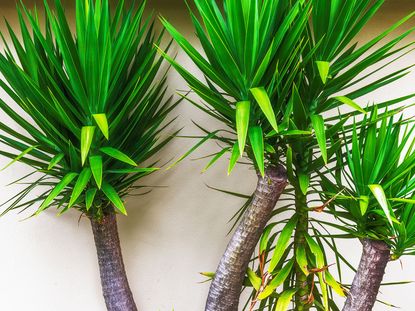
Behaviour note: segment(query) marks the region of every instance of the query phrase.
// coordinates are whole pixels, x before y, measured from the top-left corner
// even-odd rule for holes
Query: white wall
[[[251,193],[255,185],[255,174],[244,167],[238,167],[230,178],[226,174],[226,161],[222,161],[203,175],[199,173],[206,162],[188,159],[174,169],[157,174],[142,182],[149,185],[162,185],[168,187],[155,189],[149,196],[127,199],[129,217],[119,217],[120,234],[128,274],[133,292],[141,310],[156,311],[189,311],[202,310],[209,284],[198,284],[204,279],[197,274],[201,271],[213,271],[227,243],[228,220],[237,211],[242,201],[207,188],[206,184],[217,187],[245,193]],[[74,211],[58,218],[52,210],[37,217],[22,221],[28,214],[10,214],[0,219],[0,311],[71,311],[75,310],[102,311],[105,307],[101,294],[96,256],[89,222],[84,218],[78,222],[79,214]],[[377,32],[397,18],[415,8],[412,1],[389,0],[384,9],[371,24],[370,30],[364,36]],[[184,4],[180,1],[148,1],[190,36],[192,32],[188,24],[188,18],[182,15]],[[402,286],[382,288],[381,299],[400,306],[404,311],[413,311],[413,298],[408,294],[415,291],[415,284]],[[211,128],[216,127],[208,117],[188,104],[184,102],[175,112],[180,116],[177,127],[186,126],[183,134],[198,134],[190,120],[195,120]],[[383,100],[415,91],[415,75],[411,74],[403,80],[364,100]],[[399,262],[391,263],[388,268],[387,280],[415,280],[415,258],[403,258],[402,267]],[[0,201],[4,201],[18,190],[18,186],[4,186],[25,173],[28,169],[20,164],[15,166],[0,174]],[[176,139],[163,153],[163,158],[167,160],[186,151],[195,141]],[[357,241],[342,243],[342,248],[356,265],[360,255],[360,247]],[[171,89],[186,89],[185,85],[175,72],[170,73]],[[205,155],[217,149],[212,143],[193,157]],[[0,15],[5,15],[9,18],[14,16],[13,10],[0,6]],[[401,60],[399,65],[411,64],[415,59],[414,54]],[[375,307],[375,311],[388,310],[379,304]],[[8,162],[0,157],[0,167]],[[178,60],[188,62],[181,53]],[[353,277],[349,273],[348,281]]]

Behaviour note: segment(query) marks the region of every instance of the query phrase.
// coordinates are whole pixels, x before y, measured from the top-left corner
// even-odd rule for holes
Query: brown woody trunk
[[[349,294],[348,295],[343,311],[371,311],[376,301],[376,299],[385,271],[385,270],[390,258],[390,250],[387,244],[381,241],[377,241],[369,239],[362,240],[363,248],[363,254]]]
[[[116,215],[112,213],[108,215],[105,215],[101,221],[91,220],[92,228],[97,251],[103,294],[108,311],[138,311],[132,295],[128,282],[124,266],[121,250],[116,219]]]
[[[253,197],[252,203],[247,210],[230,241],[217,269],[216,273],[211,285],[205,310],[208,311],[238,311],[239,299],[248,265],[256,246],[265,227],[270,218],[277,201],[287,185],[287,178],[285,169],[282,166],[267,168],[263,178],[259,175],[256,191]]]

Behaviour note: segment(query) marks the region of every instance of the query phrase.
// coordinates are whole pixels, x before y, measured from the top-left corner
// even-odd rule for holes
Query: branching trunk
[[[270,168],[266,170],[264,178],[259,176],[256,191],[254,195],[252,203],[247,210],[242,220],[238,226],[221,260],[210,288],[205,311],[237,311],[244,278],[248,265],[256,246],[265,227],[270,218],[277,201],[287,185],[287,178],[285,169],[280,166]]]
[[[123,262],[115,213],[108,214],[110,215],[105,215],[101,221],[91,219],[91,223],[95,241],[97,252],[103,293],[108,311],[137,311],[137,309],[128,282]]]
[[[348,295],[343,311],[371,311],[376,301],[376,299],[385,271],[385,270],[390,258],[390,249],[384,242],[367,239],[362,240],[363,248],[363,254],[349,294]]]

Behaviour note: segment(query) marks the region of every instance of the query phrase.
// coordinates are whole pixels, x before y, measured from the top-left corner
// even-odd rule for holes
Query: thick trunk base
[[[102,220],[98,221],[91,219],[92,228],[97,251],[103,294],[108,311],[137,311],[137,309],[128,282],[124,266],[121,250],[115,213],[104,216]]]
[[[347,298],[343,311],[370,311],[373,309],[384,274],[387,265],[390,259],[390,249],[384,242],[367,239],[362,240],[363,248],[363,252],[359,267],[352,284],[352,286]]]
[[[249,262],[262,233],[280,196],[284,190],[287,184],[287,179],[285,169],[281,166],[267,169],[264,178],[259,176],[256,191],[254,195],[252,203],[247,210],[242,220],[238,226],[221,260],[211,285],[205,310],[208,311],[237,311],[244,278],[248,267]]]

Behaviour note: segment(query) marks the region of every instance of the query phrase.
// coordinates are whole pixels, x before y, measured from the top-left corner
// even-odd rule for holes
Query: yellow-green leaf
[[[78,174],[76,173],[67,173],[69,174],[65,175],[62,179],[55,187],[50,193],[46,199],[43,202],[36,213],[36,215],[37,215],[47,208],[59,194],[63,191],[65,187],[69,185]]]
[[[327,83],[327,79],[329,74],[330,68],[330,63],[325,61],[316,61],[316,64],[322,81],[325,85]]]
[[[83,128],[82,126],[81,137],[81,158],[82,164],[83,166],[85,162],[89,152],[93,139],[95,130],[95,126],[84,126]]]
[[[101,114],[93,114],[93,119],[94,117],[95,121],[106,139],[108,140],[109,138],[109,132],[108,121],[106,116],[107,115],[103,113]]]
[[[91,177],[91,169],[88,167],[83,169],[79,176],[75,185],[70,199],[69,206],[70,207],[74,206],[73,205],[82,193],[87,185]]]
[[[326,271],[324,274],[325,276],[325,280],[326,282],[339,296],[344,297],[346,296],[344,291],[340,285],[329,272],[330,271]]]
[[[297,247],[295,257],[296,255],[296,261],[298,265],[305,275],[308,276],[309,274],[308,266],[308,262],[306,252],[304,245],[301,244]]]
[[[91,170],[95,180],[99,190],[100,189],[101,189],[102,182],[103,168],[103,164],[102,157],[100,156],[90,156],[89,159]]]
[[[264,87],[260,87],[258,88],[253,88],[250,90],[256,101],[272,127],[277,132],[279,131],[274,111],[269,97]]]
[[[359,200],[359,204],[361,212],[361,214],[363,217],[366,213],[368,208],[369,202],[369,197],[367,196],[360,196]]]
[[[336,96],[335,99],[352,108],[357,111],[361,112],[365,114],[368,113],[355,102],[347,97],[343,96]]]
[[[239,149],[238,143],[235,143],[232,149],[232,151],[229,163],[228,170],[228,175],[230,175],[236,164],[240,154]]]
[[[39,146],[32,146],[28,148],[21,153],[9,163],[3,168],[0,170],[2,171],[6,169],[16,162],[18,161],[26,155],[38,147]]]
[[[95,196],[97,192],[97,189],[95,188],[93,188],[86,191],[85,200],[87,212],[90,209],[93,203]]]
[[[128,156],[119,150],[111,147],[104,147],[99,149],[101,152],[113,158],[125,163],[129,164],[133,166],[137,166],[136,162],[133,160]]]
[[[258,168],[262,176],[266,175],[265,174],[264,153],[264,147],[263,132],[261,127],[259,126],[254,126],[256,127],[251,127],[249,130],[249,137],[250,141]]]
[[[127,215],[127,211],[126,210],[123,202],[114,188],[109,184],[104,181],[102,185],[102,190],[107,197],[122,214]]]
[[[299,173],[298,178],[300,188],[303,194],[306,195],[308,192],[308,188],[310,183],[310,179],[309,175],[301,173]]]
[[[375,185],[369,185],[369,188],[378,202],[382,209],[385,214],[386,217],[391,226],[393,227],[393,222],[391,214],[391,211],[384,191],[382,186],[377,184],[373,184]]]
[[[258,299],[261,300],[265,299],[269,296],[284,282],[291,272],[294,264],[294,260],[292,258],[277,274],[258,296]]]
[[[48,166],[48,170],[50,170],[54,167],[64,158],[64,154],[62,153],[60,153],[53,157]]]
[[[275,311],[287,311],[289,308],[290,303],[293,297],[297,290],[293,289],[291,289],[283,292],[280,296],[277,301],[277,305],[276,306]]]
[[[319,115],[311,115],[311,120],[315,133],[318,144],[319,145],[323,160],[327,164],[328,160],[327,153],[327,149],[326,140],[327,142],[325,128],[323,117]]]
[[[250,114],[250,102],[248,101],[241,101],[243,102],[238,102],[236,105],[236,125],[240,155],[241,156],[243,155],[245,147],[249,124]]]
[[[298,218],[294,215],[288,222],[285,226],[281,232],[276,244],[273,254],[273,256],[270,262],[268,270],[269,273],[272,273],[275,269],[280,261],[286,250],[292,236],[294,230],[296,226]]]
[[[248,278],[250,281],[255,290],[259,291],[258,290],[260,289],[262,282],[261,278],[256,275],[254,271],[249,268],[248,267],[247,274]]]

